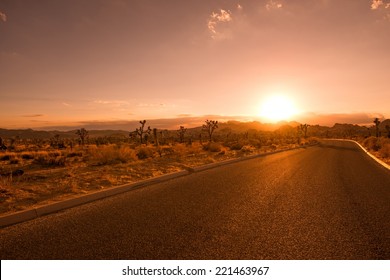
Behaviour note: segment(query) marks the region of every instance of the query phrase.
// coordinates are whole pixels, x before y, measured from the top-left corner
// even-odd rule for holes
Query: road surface
[[[0,259],[390,259],[390,172],[370,158],[353,142],[327,141],[318,146],[289,151],[223,166],[196,173],[74,208],[0,230]]]

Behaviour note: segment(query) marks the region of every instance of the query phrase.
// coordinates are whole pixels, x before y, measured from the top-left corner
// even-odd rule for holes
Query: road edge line
[[[219,162],[204,165],[192,168],[187,168],[190,170],[186,170],[170,173],[140,181],[117,186],[72,198],[56,202],[41,206],[37,206],[30,209],[23,210],[21,211],[0,216],[0,229],[5,227],[24,222],[67,209],[71,208],[116,195],[151,185],[167,181],[172,179],[182,177],[194,173],[238,162],[266,156],[292,150],[311,147],[317,145],[317,144],[313,144],[284,149],[258,154],[251,155],[239,158],[235,158]]]
[[[343,141],[352,142],[356,144],[368,155],[378,163],[387,169],[390,170],[390,165],[381,160],[372,154],[358,142],[354,140],[350,139],[333,139],[336,140]],[[333,140],[331,139],[330,139],[328,140]]]
[[[186,170],[177,172],[170,173],[140,181],[117,186],[108,189],[102,190],[72,198],[52,203],[13,213],[8,214],[0,217],[0,228],[4,228],[11,225],[28,221],[53,213],[78,206],[98,200],[116,195],[150,185],[163,182],[190,174],[190,172]]]

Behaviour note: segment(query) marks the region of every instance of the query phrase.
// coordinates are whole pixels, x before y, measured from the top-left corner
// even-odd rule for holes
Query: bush
[[[136,155],[137,155],[138,159],[145,159],[150,157],[154,157],[153,156],[154,153],[152,148],[148,147],[143,147],[139,148]]]
[[[232,146],[231,144],[229,148],[232,150],[240,150],[242,149],[244,145],[243,144],[239,142],[236,142],[232,144]]]
[[[67,155],[68,158],[77,157],[82,157],[83,156],[82,152],[72,152],[68,154]]]
[[[17,154],[12,152],[13,153],[7,153],[1,156],[0,157],[0,161],[12,161],[17,160],[18,156],[17,158]]]
[[[7,161],[11,159],[11,155],[9,154],[7,154],[0,157],[1,162],[2,161]]]
[[[390,143],[385,143],[381,148],[379,151],[380,155],[385,158],[390,158]]]
[[[34,163],[44,166],[65,166],[66,162],[66,158],[63,156],[56,156],[56,153],[50,153],[50,154],[46,152],[37,152],[34,158]]]
[[[136,156],[135,151],[126,146],[120,147],[113,145],[107,146],[101,146],[89,149],[89,159],[93,162],[98,165],[115,164],[120,163],[124,163],[130,161],[136,160]]]
[[[262,146],[262,144],[260,140],[256,139],[251,139],[249,142],[250,145],[256,148],[260,149]]]
[[[379,150],[378,139],[376,137],[372,136],[367,138],[363,141],[363,146],[365,146],[368,150],[377,151]]]
[[[203,146],[203,149],[207,151],[214,152],[220,152],[221,150],[221,145],[218,143],[210,142],[212,143],[208,143],[208,144]]]
[[[34,159],[34,155],[29,153],[22,153],[21,158],[22,156],[22,160],[23,159],[29,160]]]

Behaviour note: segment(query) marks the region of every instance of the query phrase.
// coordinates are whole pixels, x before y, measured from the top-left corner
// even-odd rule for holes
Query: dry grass
[[[286,148],[281,145],[253,143],[258,145],[252,145],[248,142],[240,145],[240,149],[235,150],[219,143],[202,144],[195,142],[190,145],[183,144],[165,145],[157,147],[150,145],[133,147],[127,144],[92,145],[59,151],[49,147],[40,150],[36,147],[16,152],[0,152],[0,181],[0,213],[7,213],[29,208],[35,205],[40,205],[119,185],[149,178],[186,169],[192,167],[243,156],[254,153],[262,153],[272,150]],[[4,175],[18,169],[24,170],[24,174],[19,177]]]
[[[388,164],[390,164],[390,139],[385,137],[381,137],[377,138],[377,137],[372,136],[367,138],[366,138],[359,141],[365,148],[375,156],[379,158]]]
[[[113,164],[124,163],[137,160],[136,152],[128,147],[125,146],[110,145],[106,146],[102,146],[98,147],[94,146],[88,150],[89,161],[97,165],[102,165]]]

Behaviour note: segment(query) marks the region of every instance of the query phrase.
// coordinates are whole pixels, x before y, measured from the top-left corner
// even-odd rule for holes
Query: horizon
[[[390,118],[389,71],[390,57],[387,53],[390,42],[390,0],[302,1],[295,3],[283,0],[227,0],[210,3],[195,1],[117,0],[111,1],[41,1],[34,3],[24,0],[0,2],[0,64],[5,71],[0,77],[0,123],[3,128],[37,128],[116,123],[140,120],[197,119],[203,116],[257,120],[264,123],[283,120],[326,125],[345,121],[355,124],[370,124],[375,117],[382,119]]]
[[[347,124],[370,127],[374,126],[373,117],[367,114],[353,114],[349,115],[345,114],[325,115],[317,115],[313,114],[302,118],[300,121],[294,119],[288,120],[283,120],[268,122],[254,117],[220,116],[212,115],[175,118],[146,119],[148,126],[159,129],[177,130],[181,125],[187,128],[197,128],[202,126],[207,119],[212,120],[216,120],[222,124],[228,124],[229,122],[248,123],[258,123],[267,126],[277,126],[286,124],[288,125],[296,123],[301,124],[308,124],[311,126],[333,127],[338,124]],[[23,130],[46,131],[57,131],[66,132],[84,128],[88,130],[126,131],[133,130],[139,126],[140,120],[118,120],[116,121],[87,121],[70,124],[68,123],[49,126],[35,127],[0,127],[0,129],[11,130]],[[382,122],[388,120],[382,116],[378,118]]]

